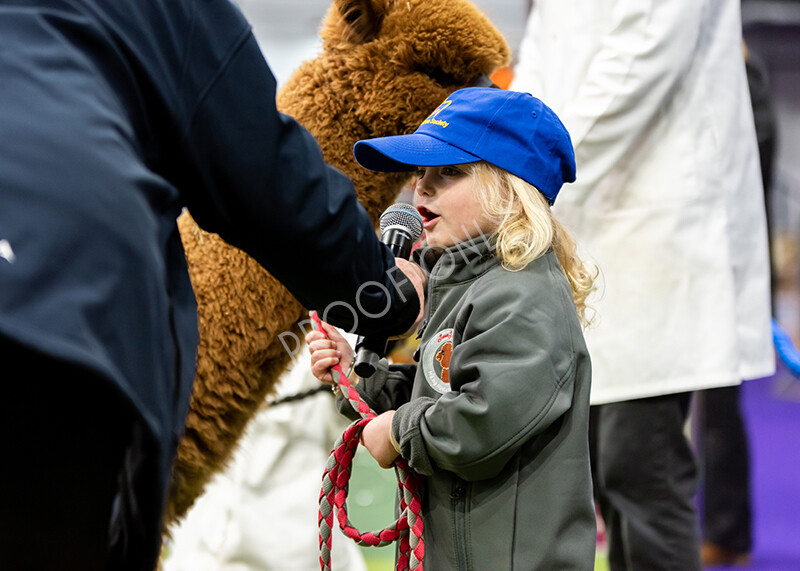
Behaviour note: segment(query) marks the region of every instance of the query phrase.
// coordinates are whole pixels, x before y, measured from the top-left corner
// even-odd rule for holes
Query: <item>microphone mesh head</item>
[[[423,229],[423,223],[422,218],[414,206],[407,203],[398,202],[386,209],[380,217],[380,229],[383,234],[390,226],[401,226],[407,229],[411,234],[415,244],[421,237]]]

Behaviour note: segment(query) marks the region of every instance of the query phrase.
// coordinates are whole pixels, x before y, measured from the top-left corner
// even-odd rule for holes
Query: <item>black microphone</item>
[[[395,257],[408,259],[413,247],[419,240],[422,234],[423,226],[423,220],[414,206],[407,203],[398,202],[386,209],[380,218],[381,241],[388,246]],[[379,360],[386,354],[388,338],[366,337],[361,336],[356,343],[356,357],[354,367],[355,372],[361,377],[368,377],[376,372]]]

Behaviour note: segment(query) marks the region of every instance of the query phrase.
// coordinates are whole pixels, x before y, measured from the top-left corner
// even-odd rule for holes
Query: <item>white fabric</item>
[[[585,332],[593,363],[593,404],[734,384],[773,373],[774,361],[771,339],[766,224],[755,134],[742,52],[739,0],[535,0],[521,49],[512,89],[532,92],[555,110],[571,134],[576,153],[577,182],[562,189],[553,210],[577,238],[583,257],[597,264],[601,272],[600,289],[591,299],[598,321]]]
[[[318,571],[320,567],[317,516],[322,477],[331,448],[350,422],[336,411],[332,395],[318,394],[300,401],[266,408],[255,417],[242,440],[231,465],[225,472],[217,475],[174,533],[163,563],[163,571]],[[367,571],[359,546],[343,535],[336,524],[334,531],[331,563],[334,571]],[[281,380],[278,396],[293,394],[320,386],[311,373],[305,349],[293,369]]]

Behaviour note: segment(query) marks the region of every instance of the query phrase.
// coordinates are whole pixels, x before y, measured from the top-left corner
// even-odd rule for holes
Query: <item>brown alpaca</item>
[[[326,160],[352,178],[359,199],[375,223],[383,210],[393,202],[409,175],[372,173],[356,165],[351,150],[358,139],[411,132],[451,91],[474,84],[478,78],[508,63],[509,50],[502,36],[473,5],[463,0],[334,0],[321,30],[323,49],[316,58],[301,65],[281,90],[277,99],[280,110],[296,118],[317,137]],[[184,436],[179,445],[165,516],[165,529],[184,516],[214,474],[227,464],[246,426],[270,394],[292,359],[278,335],[291,332],[300,340],[304,334],[297,322],[307,319],[307,310],[279,283],[247,255],[223,242],[217,235],[203,232],[187,213],[178,222],[198,303],[200,339],[196,378]],[[292,237],[287,234],[285,243],[276,246],[290,249]]]

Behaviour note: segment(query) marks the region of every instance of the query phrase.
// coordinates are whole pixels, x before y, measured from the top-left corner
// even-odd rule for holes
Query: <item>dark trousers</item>
[[[152,541],[144,548],[135,535],[137,506],[131,491],[131,466],[141,466],[142,447],[133,445],[141,436],[141,430],[126,401],[105,381],[80,368],[41,355],[0,337],[0,362],[3,368],[0,404],[0,429],[3,461],[0,470],[0,569],[7,571],[77,571],[137,569],[154,569]]]
[[[752,522],[750,488],[749,444],[740,405],[740,385],[706,390],[699,393],[702,406],[702,448],[704,460],[703,515],[704,539],[735,553],[749,553],[752,547]]]
[[[683,393],[595,406],[590,409],[590,439],[595,496],[607,529],[609,549],[609,563],[611,571],[697,571],[701,570],[698,526],[694,500],[697,478],[695,457],[684,431],[691,394]]]

